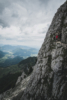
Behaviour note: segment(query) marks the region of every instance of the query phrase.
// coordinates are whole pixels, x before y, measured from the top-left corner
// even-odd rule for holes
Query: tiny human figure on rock
[[[61,34],[60,33],[56,33],[55,38],[55,40],[60,41],[61,41]]]
[[[58,35],[56,35],[56,39],[58,39]]]

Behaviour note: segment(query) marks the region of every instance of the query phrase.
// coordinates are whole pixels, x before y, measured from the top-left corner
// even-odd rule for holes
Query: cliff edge
[[[54,17],[52,22],[50,26],[46,35],[46,37],[43,44],[42,45],[41,49],[39,50],[37,63],[36,64],[34,68],[34,70],[31,77],[29,82],[20,100],[67,100],[67,0],[58,10]]]

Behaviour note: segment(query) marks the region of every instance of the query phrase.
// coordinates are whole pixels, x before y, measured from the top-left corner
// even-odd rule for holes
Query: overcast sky
[[[43,42],[47,31],[51,22],[53,17],[57,10],[60,5],[64,3],[67,0],[0,0],[0,44],[4,44],[19,45],[23,45],[32,47],[36,47],[40,48]]]

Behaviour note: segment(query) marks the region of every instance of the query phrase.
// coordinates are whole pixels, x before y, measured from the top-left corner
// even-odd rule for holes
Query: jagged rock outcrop
[[[20,100],[67,100],[67,0],[58,10],[54,17],[52,22],[48,30],[46,37],[38,54],[38,59],[36,64],[30,80]],[[60,34],[61,36],[60,40],[57,40],[55,39],[56,33]]]
[[[25,78],[28,76],[24,73],[26,72],[22,72],[21,76],[18,77],[16,84],[17,85]]]

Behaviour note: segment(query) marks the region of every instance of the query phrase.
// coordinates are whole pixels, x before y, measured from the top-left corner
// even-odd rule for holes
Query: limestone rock
[[[29,82],[20,100],[67,100],[67,46],[66,48],[67,42],[67,0],[58,10],[54,17],[52,22],[50,26],[46,35],[46,37],[43,44],[42,45],[41,49],[39,50],[37,63],[36,64],[34,68],[34,70],[32,74]],[[61,35],[61,39],[59,40],[55,40],[56,33],[60,34]]]
[[[27,75],[23,72],[22,71],[22,75],[18,77],[16,84],[16,85],[20,83]]]

